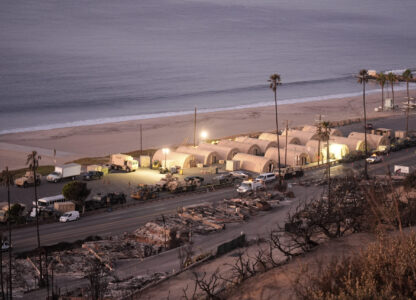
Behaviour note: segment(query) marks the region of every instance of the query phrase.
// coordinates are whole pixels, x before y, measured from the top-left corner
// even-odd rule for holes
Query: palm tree
[[[8,250],[9,258],[9,291],[10,299],[12,299],[12,250],[11,223],[10,216],[11,208],[10,187],[13,183],[13,176],[8,169],[8,167],[6,167],[6,168],[2,173],[2,183],[7,186],[7,191],[8,213],[7,223],[8,231],[8,240],[9,246]]]
[[[321,142],[322,128],[321,115],[319,115],[319,119],[317,123],[316,124],[316,134],[318,137],[318,152],[317,150],[318,156],[318,167],[320,163],[321,153],[320,148],[321,150]]]
[[[410,69],[407,69],[403,72],[402,77],[406,82],[407,94],[407,100],[406,119],[406,136],[408,136],[408,130],[409,112],[410,104],[409,85],[409,81],[414,78]]]
[[[321,129],[322,129],[319,137],[321,141],[326,141],[327,145],[326,146],[327,150],[326,157],[327,167],[328,187],[328,200],[330,197],[330,159],[329,144],[331,128],[330,127],[330,123],[327,121],[322,121],[321,124]]]
[[[279,185],[281,185],[281,178],[280,157],[280,153],[279,132],[278,122],[277,103],[277,86],[282,84],[281,83],[281,78],[279,74],[272,74],[269,79],[268,81],[270,84],[270,89],[272,89],[274,93],[275,109],[275,113],[276,131],[277,139],[278,157],[278,161],[277,159],[278,165]]]
[[[37,242],[39,257],[39,280],[39,285],[42,286],[43,284],[42,260],[41,245],[40,241],[39,224],[38,198],[37,191],[37,177],[36,172],[39,166],[39,161],[42,157],[38,155],[36,151],[32,151],[32,153],[28,154],[26,164],[33,173],[34,179],[34,193],[35,199],[36,221]]]
[[[397,82],[397,76],[393,73],[391,72],[387,74],[387,79],[390,83],[391,84],[392,96],[392,100],[393,110],[394,108],[395,101],[394,92],[394,83]]]
[[[382,104],[381,106],[383,112],[384,110],[384,87],[386,83],[387,79],[385,74],[383,73],[378,73],[376,79],[377,83],[380,85],[382,92]]]
[[[364,134],[365,142],[364,140],[365,150],[365,155],[366,159],[368,155],[367,142],[367,130],[366,109],[365,92],[365,88],[366,84],[368,81],[368,71],[364,69],[361,69],[357,77],[358,78],[357,82],[363,85],[363,102],[364,122]],[[365,166],[364,170],[364,174],[365,178],[368,178],[367,163],[365,159],[364,167]],[[393,73],[389,73],[389,75],[391,74]]]

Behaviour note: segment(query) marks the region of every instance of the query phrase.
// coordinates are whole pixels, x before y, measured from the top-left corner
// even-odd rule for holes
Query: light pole
[[[165,159],[165,169],[167,169],[167,154],[170,152],[169,148],[163,148],[162,151],[164,153]]]

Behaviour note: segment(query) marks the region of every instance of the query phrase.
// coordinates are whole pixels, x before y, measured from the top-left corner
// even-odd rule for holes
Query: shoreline
[[[71,121],[61,123],[41,125],[29,127],[25,127],[10,129],[0,130],[0,136],[8,134],[23,133],[37,131],[41,131],[59,129],[88,126],[102,125],[125,122],[134,121],[140,122],[151,119],[158,119],[172,117],[178,117],[190,115],[194,115],[194,109],[189,110],[155,113],[151,113],[136,115],[132,115],[113,117],[105,117],[96,119]],[[331,100],[345,99],[355,97],[361,97],[361,92],[355,92],[353,93],[338,94],[319,96],[313,96],[302,98],[297,98],[283,99],[278,101],[278,107],[285,105],[290,105],[301,104]],[[213,113],[249,109],[259,109],[267,107],[274,106],[274,101],[265,101],[254,104],[244,104],[233,107],[209,108],[199,109],[197,114]],[[373,89],[371,90],[367,90],[366,95],[369,96],[381,92],[377,89]],[[396,86],[396,94],[406,90],[406,87],[402,86]]]
[[[53,164],[53,149],[57,149],[57,160],[58,164],[86,157],[98,157],[120,152],[130,152],[140,149],[140,138],[139,127],[141,123],[143,130],[143,150],[152,148],[169,147],[186,143],[193,143],[193,115],[184,115],[126,121],[93,125],[89,125],[5,134],[0,135],[0,170],[7,166],[11,169],[22,168],[30,151],[35,150],[42,155],[41,165]],[[274,106],[257,107],[229,110],[224,110],[197,114],[197,134],[203,130],[207,130],[209,139],[248,134],[253,132],[270,131],[275,130],[275,123]],[[323,120],[334,121],[362,118],[362,96],[349,97],[289,104],[282,103],[278,106],[279,122],[279,127],[284,128],[287,119],[290,127],[300,126],[314,123],[320,113]],[[403,112],[399,111],[391,112],[375,112],[374,108],[381,105],[381,93],[366,94],[367,119],[395,116],[404,116]],[[396,91],[395,103],[400,105],[404,100],[407,91]]]

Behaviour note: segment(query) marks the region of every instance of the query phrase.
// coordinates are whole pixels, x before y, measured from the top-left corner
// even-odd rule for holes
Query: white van
[[[276,177],[274,173],[263,173],[259,175],[256,179],[256,180],[260,180],[267,183],[267,182],[271,182],[277,179],[276,178]]]
[[[62,215],[59,220],[61,222],[66,222],[75,221],[79,219],[80,217],[80,215],[78,211],[69,211]]]

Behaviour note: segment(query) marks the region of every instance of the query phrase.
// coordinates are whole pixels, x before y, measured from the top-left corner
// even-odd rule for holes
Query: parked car
[[[6,240],[2,242],[1,249],[2,252],[8,251],[11,247],[8,241]]]
[[[126,203],[126,195],[123,193],[112,193],[104,194],[98,193],[91,198],[86,200],[85,202],[85,206],[87,211],[106,207],[109,205],[122,204]]]
[[[62,215],[59,220],[61,222],[66,222],[75,221],[79,219],[80,217],[80,215],[78,211],[69,211]]]
[[[236,179],[237,178],[233,177],[231,173],[223,173],[214,177],[213,180],[219,182],[219,184],[225,184],[234,182]]]
[[[187,176],[189,177],[185,177],[184,180],[186,182],[191,181],[198,180],[202,183],[204,180],[204,178],[199,176]]]
[[[240,170],[241,171],[235,171],[229,172],[235,177],[241,179],[248,179],[250,177],[248,173]]]
[[[161,174],[165,174],[169,173],[169,170],[167,168],[159,167],[159,173]]]
[[[82,174],[82,179],[85,180],[92,180],[101,179],[103,177],[104,173],[100,171],[89,171]]]
[[[371,123],[367,123],[366,128],[368,130],[372,130],[373,128],[373,124]]]
[[[367,163],[372,164],[373,164],[377,163],[382,162],[382,157],[377,155],[373,155],[371,156],[366,159]]]

